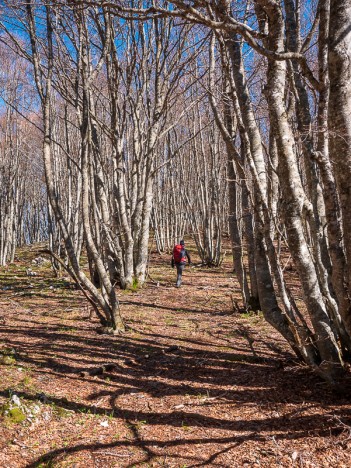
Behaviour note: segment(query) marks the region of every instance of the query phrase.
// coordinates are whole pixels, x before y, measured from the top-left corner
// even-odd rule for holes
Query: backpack
[[[186,263],[186,259],[187,259],[184,246],[178,244],[174,246],[173,253],[173,257],[175,262],[178,263]]]

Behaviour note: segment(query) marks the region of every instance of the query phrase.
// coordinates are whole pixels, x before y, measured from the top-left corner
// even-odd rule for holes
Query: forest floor
[[[73,289],[68,279],[56,279],[48,266],[36,267],[31,262],[37,255],[35,249],[28,248],[18,252],[18,260],[6,270],[0,270],[0,468],[29,467],[184,467],[351,467],[351,400],[349,394],[337,395],[327,385],[298,363],[280,336],[257,314],[233,312],[233,300],[239,299],[238,285],[229,260],[219,268],[185,268],[183,287],[174,288],[175,271],[170,268],[170,257],[153,254],[150,271],[152,279],[141,291],[120,291],[121,309],[129,328],[123,336],[98,335],[98,320],[89,318],[89,311],[80,292]],[[87,371],[109,364],[105,372],[94,376]],[[291,286],[298,298],[300,289],[293,271]],[[38,274],[32,277],[25,275],[28,266]]]

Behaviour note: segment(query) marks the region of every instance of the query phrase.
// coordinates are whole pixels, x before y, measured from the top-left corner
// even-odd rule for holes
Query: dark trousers
[[[184,263],[175,263],[175,265],[177,269],[177,281],[176,286],[179,287],[180,287],[182,279],[182,275],[185,265]]]

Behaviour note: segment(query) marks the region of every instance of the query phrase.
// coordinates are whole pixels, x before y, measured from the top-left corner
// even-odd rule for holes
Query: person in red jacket
[[[178,244],[174,246],[171,264],[173,269],[175,265],[177,269],[177,279],[176,286],[178,289],[181,285],[182,279],[182,275],[187,259],[190,265],[191,261],[190,256],[188,252],[185,248],[185,244],[183,239]]]

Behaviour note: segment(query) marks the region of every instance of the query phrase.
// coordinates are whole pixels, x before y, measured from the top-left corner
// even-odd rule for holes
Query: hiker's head
[[[185,244],[184,240],[180,240],[179,244],[180,242],[180,245],[184,246]]]

